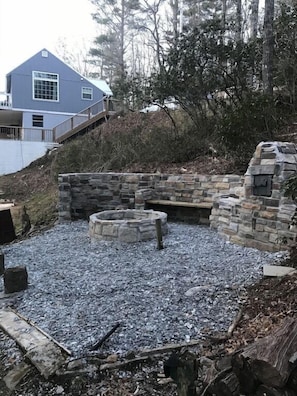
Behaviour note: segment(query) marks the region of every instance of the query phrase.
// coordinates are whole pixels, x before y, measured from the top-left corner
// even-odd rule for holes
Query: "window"
[[[39,127],[43,128],[43,115],[32,115],[32,126],[35,127]]]
[[[58,88],[59,78],[58,74],[43,72],[33,71],[33,99],[42,100],[55,101],[59,101],[59,92]]]
[[[93,88],[86,87],[82,87],[82,99],[88,100],[92,100],[93,98]]]

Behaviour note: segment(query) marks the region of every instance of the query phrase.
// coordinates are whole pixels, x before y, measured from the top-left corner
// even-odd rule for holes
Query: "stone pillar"
[[[4,272],[4,287],[5,293],[12,293],[21,291],[26,289],[28,285],[28,276],[27,272],[26,267],[20,266],[19,267],[15,267],[6,269]]]
[[[69,181],[69,177],[66,176],[68,175],[59,175],[58,179],[59,185],[59,205],[58,209],[59,219],[60,222],[67,221],[71,220],[71,207],[72,203],[71,190],[71,185]]]
[[[151,189],[140,189],[135,192],[135,209],[140,210],[144,210],[145,208],[145,201],[151,199],[152,199],[153,194],[153,190]]]

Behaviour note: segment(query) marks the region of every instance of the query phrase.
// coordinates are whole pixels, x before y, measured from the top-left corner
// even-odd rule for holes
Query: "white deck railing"
[[[22,140],[26,141],[49,142],[54,142],[53,129],[35,128],[12,127],[8,126],[0,125],[0,139]]]
[[[61,123],[52,129],[38,128],[37,127],[31,128],[26,128],[13,126],[0,125],[0,139],[11,139],[16,140],[54,142],[60,137],[82,124],[86,121],[90,120],[94,117],[103,112],[107,114],[112,114],[114,111],[113,107],[116,103],[108,98],[105,98],[87,108],[70,118]]]

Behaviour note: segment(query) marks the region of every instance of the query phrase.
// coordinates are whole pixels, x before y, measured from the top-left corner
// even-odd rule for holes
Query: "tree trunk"
[[[242,39],[242,0],[237,0],[236,3],[236,36],[235,38],[237,42],[240,42]]]
[[[251,38],[254,39],[257,37],[258,28],[259,10],[259,0],[252,0],[251,5],[251,17],[250,21],[251,25]]]
[[[263,56],[262,71],[263,85],[263,89],[265,93],[272,96],[273,92],[273,59],[274,41],[273,32],[274,10],[274,0],[265,0],[265,13],[264,20],[263,43]]]

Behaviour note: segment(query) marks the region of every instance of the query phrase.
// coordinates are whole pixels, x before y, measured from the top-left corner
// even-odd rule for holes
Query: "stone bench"
[[[169,219],[176,220],[180,220],[189,223],[209,225],[210,223],[209,217],[210,217],[213,204],[212,202],[190,202],[169,200],[155,199],[149,199],[145,201],[145,208],[148,209],[162,210],[161,208],[163,205],[165,211],[168,215]]]
[[[214,203],[210,202],[188,202],[180,201],[166,200],[150,199],[145,201],[147,205],[148,204],[155,205],[174,206],[180,207],[195,208],[208,209],[212,209]]]

